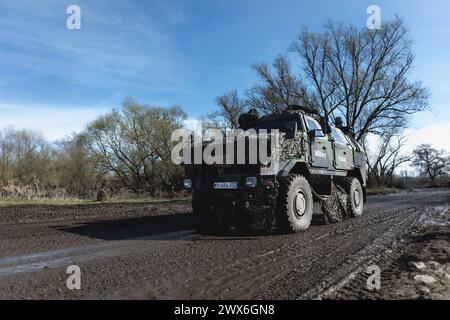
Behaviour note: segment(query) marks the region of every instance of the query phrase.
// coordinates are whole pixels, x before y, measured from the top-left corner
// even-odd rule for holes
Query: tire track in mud
[[[415,199],[407,198],[400,198],[389,202],[390,208],[394,207],[396,209],[386,209],[390,215],[387,219],[381,220],[373,226],[375,230],[375,237],[368,237],[362,233],[362,235],[368,239],[364,243],[370,243],[349,258],[345,258],[344,262],[339,265],[328,265],[318,258],[312,265],[311,271],[316,273],[316,285],[307,283],[305,286],[311,288],[305,292],[299,284],[305,275],[298,272],[294,268],[290,275],[284,278],[282,283],[275,283],[274,285],[264,286],[260,291],[264,293],[256,296],[256,298],[271,298],[283,296],[290,299],[308,299],[325,297],[331,292],[346,283],[353,274],[361,271],[361,265],[370,261],[378,254],[382,251],[396,245],[397,242],[401,236],[410,231],[426,208],[437,202],[445,193],[439,192],[435,192],[431,194],[437,197],[430,197],[430,194],[422,195],[416,195]],[[349,253],[345,246],[351,248],[351,242],[357,234],[349,234],[350,242],[343,242],[343,247],[337,247],[334,256],[340,251]],[[295,288],[288,295],[289,290],[287,284],[291,284],[295,282]],[[370,208],[372,212],[376,208],[381,208],[383,203],[379,204]],[[419,206],[411,207],[411,203],[416,203],[419,202]],[[325,251],[330,251],[330,247],[325,247]],[[405,207],[398,211],[397,207]],[[322,277],[318,278],[318,270]],[[297,292],[303,292],[300,296]],[[313,253],[317,256],[317,251]],[[378,213],[371,213],[374,215]]]
[[[239,260],[229,266],[212,269],[209,274],[184,281],[184,287],[188,289],[183,290],[176,286],[180,297],[186,297],[194,299],[210,298],[231,299],[270,298],[296,298],[300,295],[296,290],[293,295],[286,296],[286,281],[298,284],[300,278],[314,280],[299,287],[309,288],[317,281],[317,272],[313,279],[300,270],[310,271],[340,251],[345,252],[352,248],[351,244],[357,230],[363,227],[367,229],[374,226],[385,226],[390,222],[398,222],[400,216],[404,218],[400,223],[415,221],[417,215],[413,214],[417,208],[410,208],[394,217],[388,214],[378,217],[371,217],[366,221],[350,220],[351,224],[341,228],[337,227],[330,232],[313,237],[304,241],[300,238],[286,245],[270,251],[244,259]],[[276,289],[278,283],[283,283],[281,291]],[[325,239],[318,247],[316,242]],[[291,277],[293,272],[296,277]]]
[[[157,268],[170,271],[160,274],[157,280],[141,287],[137,290],[127,290],[125,295],[133,297],[164,298],[188,298],[192,299],[209,298],[230,298],[234,299],[243,298],[296,298],[309,289],[314,287],[334,269],[329,266],[326,272],[318,272],[318,266],[323,258],[329,259],[341,251],[345,261],[348,257],[358,252],[384,232],[388,226],[397,224],[402,216],[412,215],[411,220],[406,222],[405,229],[409,227],[420,213],[420,208],[411,204],[414,200],[398,198],[395,204],[389,203],[389,207],[382,210],[373,210],[369,207],[366,215],[359,219],[353,219],[339,224],[315,226],[306,232],[289,236],[251,238],[244,244],[237,239],[223,238],[205,239],[201,237],[196,241],[204,244],[209,251],[194,245],[180,259],[190,260],[188,267],[177,263]],[[304,261],[309,259],[310,263],[304,263],[311,271],[312,275],[308,276],[300,285],[298,279],[291,280],[297,287],[292,294],[286,294],[286,275],[295,267],[297,260]],[[277,278],[281,284],[281,294],[276,293],[260,294],[274,283]],[[317,256],[317,245],[313,242],[328,239],[322,247],[322,253]],[[252,240],[260,245],[253,251],[247,249],[252,245]],[[223,244],[233,242],[235,246],[227,247]],[[310,254],[299,253],[299,248]],[[207,259],[202,255],[211,255],[211,259]],[[339,236],[343,237],[340,242],[336,242]],[[356,241],[356,245],[345,246]],[[216,254],[218,250],[222,250],[221,255]],[[241,250],[243,254],[235,254]],[[117,292],[114,297],[121,296]],[[383,227],[371,228],[378,225]],[[289,258],[293,252],[294,257]],[[356,231],[360,231],[358,236]]]
[[[215,265],[209,265],[205,272],[201,272],[201,265],[195,274],[200,275],[192,277],[190,272],[183,270],[178,273],[171,272],[161,284],[148,290],[147,296],[151,297],[176,298],[180,297],[199,298],[228,298],[249,298],[253,295],[246,293],[248,287],[254,287],[253,283],[261,284],[267,282],[273,282],[274,279],[282,277],[290,271],[289,265],[293,264],[293,260],[302,258],[302,254],[298,254],[297,249],[302,248],[306,250],[310,247],[315,248],[314,242],[324,238],[333,238],[337,235],[347,235],[348,242],[352,240],[352,232],[367,225],[366,218],[370,221],[369,225],[382,223],[395,218],[390,216],[396,210],[386,209],[387,213],[380,217],[369,214],[364,218],[347,221],[336,225],[316,226],[304,233],[277,238],[277,237],[262,238],[258,240],[269,240],[267,249],[259,254],[255,252],[244,258],[238,258],[233,261],[221,261]],[[417,207],[411,207],[410,201],[403,201],[408,204],[405,208],[414,211]],[[282,275],[270,271],[275,270],[284,270]],[[183,279],[177,283],[174,279]],[[271,260],[279,261],[276,265]],[[317,263],[317,259],[310,260]],[[239,251],[239,246],[234,249]],[[196,260],[194,255],[192,261]],[[376,215],[381,214],[379,211]],[[242,294],[237,291],[241,290]],[[164,295],[160,296],[163,291]]]
[[[124,240],[116,240],[114,235],[122,226],[105,224],[103,230],[98,230],[95,223],[89,227],[89,236],[104,238],[100,244],[113,245],[107,255],[96,251],[95,246],[89,247],[89,259],[82,264],[83,276],[83,290],[72,292],[65,290],[65,268],[48,269],[2,277],[0,284],[0,298],[18,297],[47,298],[178,298],[182,299],[221,298],[239,299],[243,298],[278,299],[314,298],[339,283],[374,253],[384,249],[394,239],[413,225],[424,207],[434,204],[449,193],[428,191],[423,193],[375,197],[373,203],[369,202],[363,217],[329,225],[314,224],[307,232],[290,235],[207,237],[194,234],[190,240],[184,241],[167,239],[163,241],[154,239],[131,240],[130,236],[137,233],[125,231]],[[178,221],[178,228],[192,217],[181,215],[172,221]],[[154,226],[154,232],[169,228],[165,221],[161,226]],[[75,231],[82,236],[86,235],[85,229]]]
[[[420,212],[416,212],[418,215],[412,215],[412,212],[407,212],[403,218],[394,225],[390,227],[380,236],[371,243],[358,252],[350,259],[346,259],[342,266],[336,270],[334,270],[322,280],[321,284],[309,290],[300,296],[301,299],[320,299],[328,297],[333,292],[347,283],[356,273],[360,273],[362,269],[361,265],[365,265],[384,249],[391,248],[395,243],[405,232],[409,231],[410,227],[415,224],[420,216]]]
[[[369,290],[366,284],[367,276],[362,271],[369,263],[363,265],[361,272],[355,272],[352,278],[324,295],[328,299],[426,299],[448,299],[448,280],[446,287],[435,287],[430,290],[420,286],[418,282],[413,280],[413,275],[422,273],[411,262],[422,261],[429,262],[443,258],[440,262],[445,261],[450,262],[448,255],[448,249],[443,249],[450,240],[448,229],[449,222],[446,213],[450,200],[450,196],[438,206],[426,208],[415,225],[413,231],[396,243],[394,250],[387,250],[369,261],[379,266],[381,273],[381,288],[377,290]],[[431,273],[436,270],[427,265],[426,272]],[[446,279],[443,274],[436,273],[434,276]],[[439,245],[439,241],[444,242]]]

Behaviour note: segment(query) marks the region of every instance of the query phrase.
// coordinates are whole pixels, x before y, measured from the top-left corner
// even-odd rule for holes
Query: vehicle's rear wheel
[[[362,187],[360,182],[357,178],[347,177],[348,178],[343,178],[340,184],[344,189],[348,197],[348,202],[349,200],[348,206],[349,216],[352,218],[361,216],[363,212],[364,202],[364,196]]]
[[[285,232],[298,232],[308,229],[312,219],[313,211],[313,197],[310,185],[305,177],[297,174],[293,174],[286,177],[282,182],[281,181],[277,214],[277,225],[279,229]]]

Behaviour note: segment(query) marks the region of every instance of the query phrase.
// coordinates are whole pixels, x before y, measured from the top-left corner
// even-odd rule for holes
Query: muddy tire
[[[214,234],[217,230],[217,225],[215,217],[214,212],[212,212],[210,207],[207,194],[203,193],[204,192],[194,190],[192,197],[192,205],[193,213],[197,219],[197,231],[202,234]]]
[[[283,179],[280,186],[279,199],[277,210],[277,227],[283,232],[298,232],[306,230],[310,225],[313,213],[313,197],[310,185],[306,178],[300,175],[294,174]]]
[[[348,211],[350,218],[353,218],[361,216],[363,212],[364,202],[364,196],[362,187],[360,181],[356,178],[344,178],[338,183],[343,187],[345,191],[348,196]]]

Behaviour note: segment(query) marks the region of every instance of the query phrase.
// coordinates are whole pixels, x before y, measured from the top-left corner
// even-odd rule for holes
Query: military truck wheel
[[[355,178],[344,178],[340,184],[344,189],[348,196],[349,203],[348,205],[348,209],[350,217],[353,218],[361,216],[363,212],[364,201],[364,197],[363,190],[361,184],[359,180]]]
[[[306,178],[300,175],[294,174],[295,175],[290,175],[281,182],[280,189],[277,216],[277,225],[279,229],[285,232],[298,232],[308,229],[312,219],[313,211],[313,197],[311,188]]]
[[[194,190],[192,197],[192,206],[193,212],[196,217],[198,221],[197,228],[198,232],[202,234],[214,234],[216,231],[216,224],[214,212],[210,212],[209,199],[206,195],[199,191]]]

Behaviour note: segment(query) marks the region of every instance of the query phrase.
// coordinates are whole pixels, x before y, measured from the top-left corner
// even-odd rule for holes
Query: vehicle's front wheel
[[[341,185],[344,189],[348,197],[348,201],[349,201],[348,205],[349,217],[353,218],[361,216],[363,212],[364,202],[364,196],[362,187],[360,181],[356,178],[347,177],[343,179]]]
[[[313,197],[311,188],[306,178],[297,174],[292,174],[285,178],[280,185],[280,189],[277,216],[277,222],[278,228],[285,232],[297,232],[305,230],[309,227],[312,219],[313,211]]]

